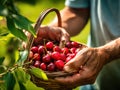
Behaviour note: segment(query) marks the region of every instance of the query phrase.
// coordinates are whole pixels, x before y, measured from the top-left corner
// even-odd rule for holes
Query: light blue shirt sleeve
[[[89,7],[90,1],[88,0],[66,0],[65,3],[65,5],[73,8],[85,8]]]

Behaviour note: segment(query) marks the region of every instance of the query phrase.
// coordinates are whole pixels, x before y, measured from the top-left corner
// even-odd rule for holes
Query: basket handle
[[[34,27],[36,33],[37,35],[40,25],[41,27],[42,22],[47,15],[48,13],[49,15],[49,13],[54,11],[56,13],[58,21],[58,27],[61,27],[61,16],[59,10],[55,8],[51,8],[49,9],[48,9],[42,12],[36,22],[35,26]],[[27,48],[26,48],[28,51],[29,52],[34,40],[34,36],[32,35],[30,35],[29,42],[27,44]],[[28,59],[28,58],[27,57],[27,59]]]

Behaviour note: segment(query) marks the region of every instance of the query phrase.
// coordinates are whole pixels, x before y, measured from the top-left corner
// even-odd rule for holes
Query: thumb
[[[87,50],[85,49],[80,51],[76,54],[76,56],[75,57],[65,64],[64,69],[66,72],[78,72],[79,71],[81,66],[84,65],[87,59],[85,56],[87,54],[83,55],[83,53]]]
[[[79,67],[75,61],[75,59],[73,59],[71,60],[65,64],[64,68],[64,72],[65,71],[70,73],[77,72],[79,71]]]

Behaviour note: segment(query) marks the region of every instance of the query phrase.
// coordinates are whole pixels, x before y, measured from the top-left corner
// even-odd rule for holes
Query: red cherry
[[[53,51],[61,52],[61,50],[59,46],[54,46]]]
[[[73,57],[68,56],[65,61],[66,63],[70,61],[72,58]]]
[[[74,47],[69,50],[73,53],[77,52],[76,51],[76,48]]]
[[[66,55],[62,53],[61,56],[61,60],[65,61],[66,59]]]
[[[38,49],[38,53],[41,54],[45,54],[45,47],[43,46],[39,46]]]
[[[74,53],[71,54],[70,53],[68,57],[72,57],[71,58],[75,57],[76,54]]]
[[[54,43],[50,41],[46,43],[46,48],[50,50],[53,49],[54,44],[52,44]]]
[[[31,46],[31,51],[34,53],[38,53],[38,47],[37,46],[33,46],[32,48]]]
[[[40,60],[40,55],[37,53],[35,53],[33,57],[33,59],[37,61]]]
[[[69,53],[69,49],[65,47],[63,48],[62,49],[62,53],[66,54]]]
[[[35,67],[39,67],[40,65],[40,61],[35,61],[34,65]]]
[[[67,42],[65,46],[69,48],[72,48],[72,46],[71,42]]]
[[[52,63],[48,64],[47,69],[49,71],[55,71],[55,67],[54,63],[50,62]]]
[[[60,53],[55,51],[55,52],[52,53],[51,56],[54,60],[58,60],[61,59],[61,54]]]
[[[78,48],[79,47],[79,43],[77,42],[73,42],[75,41],[71,42],[72,46]]]
[[[55,67],[56,66],[58,70],[63,70],[64,64],[65,63],[61,60],[57,60],[55,63]]]
[[[46,71],[47,66],[46,65],[45,63],[41,63],[40,66],[41,69],[45,71]]]
[[[47,63],[51,62],[51,56],[48,54],[46,54],[46,55],[42,57],[42,61],[45,63]]]

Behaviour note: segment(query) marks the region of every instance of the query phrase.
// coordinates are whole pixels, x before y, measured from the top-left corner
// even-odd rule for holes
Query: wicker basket
[[[74,74],[70,73],[67,73],[63,71],[54,72],[50,72],[46,71],[45,72],[48,78],[48,80],[44,80],[37,77],[33,75],[29,72],[28,72],[31,76],[31,80],[36,86],[44,88],[46,90],[71,90],[75,87],[68,86],[70,87],[68,87],[64,85],[62,85],[54,80],[55,77],[64,77],[69,76]],[[42,12],[36,23],[34,29],[36,30],[36,34],[38,32],[38,28],[39,28],[43,20],[47,14],[54,11],[55,12],[56,12],[58,20],[58,26],[61,27],[61,17],[59,12],[60,11],[54,8],[49,8],[51,9],[48,9]],[[33,43],[34,39],[34,38],[31,34],[29,41],[27,49],[30,51],[30,49]],[[81,49],[87,47],[85,45],[81,44]],[[27,69],[31,67],[27,65],[28,66],[25,66]],[[27,59],[26,62],[28,59],[27,57]]]

